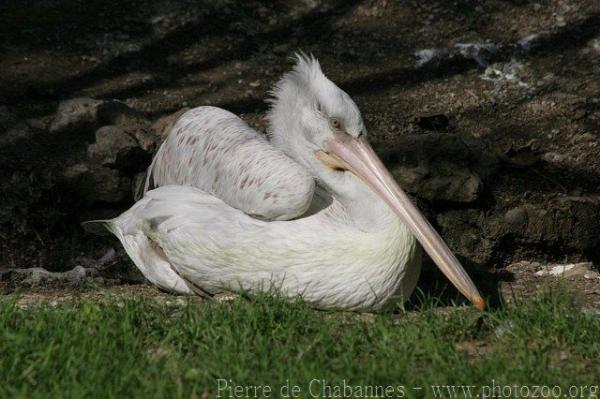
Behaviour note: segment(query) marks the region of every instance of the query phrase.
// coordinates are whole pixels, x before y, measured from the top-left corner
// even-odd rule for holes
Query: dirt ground
[[[159,118],[189,106],[214,105],[236,112],[262,131],[269,87],[292,65],[289,58],[298,49],[318,57],[326,74],[352,96],[361,109],[373,144],[401,183],[411,193],[480,284],[489,285],[487,292],[501,292],[506,283],[517,278],[527,287],[536,285],[532,273],[548,263],[590,262],[592,272],[600,260],[600,3],[594,0],[484,1],[321,1],[317,0],[260,2],[162,0],[116,1],[49,0],[44,2],[10,1],[0,4],[0,272],[7,278],[11,269],[38,267],[61,272],[82,264],[87,267],[117,245],[115,240],[84,235],[79,225],[82,220],[115,215],[132,204],[135,181],[150,160],[157,138],[146,146],[138,133]],[[135,150],[126,163],[103,164],[90,160],[90,146],[98,142],[97,128],[121,124],[135,133]],[[103,100],[116,110],[74,129],[55,129],[59,102],[82,97]],[[140,283],[128,260],[118,251],[116,261],[99,273],[118,282]],[[600,279],[575,279],[588,298],[598,304]],[[532,270],[519,262],[540,262]],[[425,275],[437,280],[435,271]]]

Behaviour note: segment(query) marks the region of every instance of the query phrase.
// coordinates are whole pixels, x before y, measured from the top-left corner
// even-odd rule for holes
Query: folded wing
[[[272,146],[265,137],[257,132],[235,115],[225,110],[214,107],[198,107],[187,112],[176,122],[165,141],[159,149],[148,171],[144,192],[164,185],[183,185],[196,187],[219,198],[229,205],[255,217],[267,220],[289,220],[304,214],[311,203],[315,185],[313,178],[307,171],[277,148]]]

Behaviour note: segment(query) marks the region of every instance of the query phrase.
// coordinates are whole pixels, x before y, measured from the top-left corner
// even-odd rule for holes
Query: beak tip
[[[477,308],[481,311],[484,311],[486,308],[486,303],[484,299],[481,297],[479,296],[475,298],[472,301],[476,308]]]

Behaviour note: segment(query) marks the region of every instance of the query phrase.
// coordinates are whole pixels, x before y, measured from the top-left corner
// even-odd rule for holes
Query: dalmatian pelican
[[[87,222],[84,227],[91,231],[106,229],[118,237],[131,259],[149,281],[162,289],[178,293],[212,296],[220,292],[275,293],[289,299],[299,298],[315,308],[360,311],[375,311],[408,298],[416,286],[421,266],[420,244],[449,280],[478,308],[485,309],[485,303],[469,276],[438,234],[388,172],[369,144],[361,113],[351,98],[324,75],[317,58],[300,54],[293,69],[282,77],[272,90],[271,106],[267,116],[268,138],[257,132],[235,115],[223,109],[204,106],[187,111],[173,126],[166,140],[160,147],[149,168],[143,197],[128,210],[114,219]]]

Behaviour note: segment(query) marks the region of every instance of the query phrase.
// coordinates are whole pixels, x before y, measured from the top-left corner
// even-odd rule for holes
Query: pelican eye
[[[341,121],[337,118],[334,117],[329,119],[329,123],[331,128],[337,131],[341,131],[342,129],[342,125]]]

